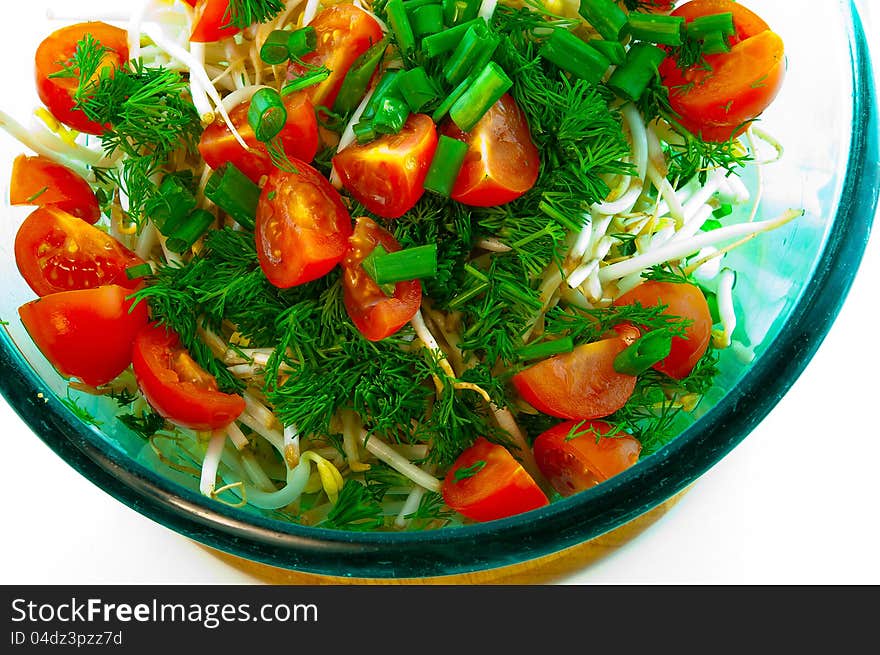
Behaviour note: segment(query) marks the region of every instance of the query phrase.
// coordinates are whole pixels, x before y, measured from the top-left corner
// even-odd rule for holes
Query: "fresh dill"
[[[117,417],[125,426],[143,438],[148,439],[165,428],[166,422],[164,418],[158,414],[152,411],[146,411],[139,415],[132,413],[119,414]]]
[[[68,389],[66,397],[61,399],[62,404],[66,407],[80,420],[85,424],[99,427],[103,424],[89,411],[80,405],[76,399],[70,395],[70,389]]]
[[[268,22],[277,16],[285,7],[285,2],[281,0],[229,0],[227,12],[223,16],[230,24],[242,29],[254,24]]]
[[[364,484],[350,478],[345,483],[336,502],[333,506],[325,520],[318,524],[318,527],[342,530],[361,531],[369,531],[380,527],[384,524],[383,509]]]

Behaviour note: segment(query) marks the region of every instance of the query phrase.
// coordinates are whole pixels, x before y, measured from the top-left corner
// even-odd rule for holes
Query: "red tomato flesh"
[[[348,249],[348,240],[352,233],[352,221],[339,193],[320,173],[304,162],[292,160],[297,172],[275,171],[269,176],[261,194],[257,209],[255,237],[260,264],[269,281],[277,287],[286,288],[314,280],[326,274],[340,262]]]
[[[97,386],[108,383],[124,371],[131,363],[132,344],[138,331],[148,322],[146,303],[139,303],[132,308],[133,301],[126,299],[132,290],[116,285],[107,285],[98,288],[59,292],[28,303],[19,308],[19,314],[26,329],[41,352],[63,376],[78,378],[88,385]]]
[[[229,113],[230,119],[250,150],[245,150],[235,138],[225,121],[215,121],[203,131],[198,147],[205,162],[214,170],[226,162],[231,163],[257,184],[263,176],[276,170],[265,144],[257,139],[247,117],[250,102],[236,106]],[[313,105],[304,93],[289,94],[284,101],[287,112],[287,121],[278,136],[279,142],[288,157],[310,163],[318,150],[318,127]]]
[[[413,207],[424,192],[424,182],[437,147],[438,138],[434,123],[428,115],[414,114],[409,117],[400,133],[385,135],[364,145],[354,143],[345,148],[333,158],[333,165],[339,176],[345,189],[369,211],[385,218],[397,218]]]
[[[685,327],[685,337],[673,337],[670,355],[653,367],[676,379],[682,379],[688,376],[707,350],[711,337],[712,320],[710,311],[704,295],[698,287],[690,284],[648,280],[613,301],[616,306],[639,304],[644,307],[668,306],[663,314],[690,321],[690,325]]]
[[[530,130],[524,114],[508,93],[495,103],[470,132],[464,133],[450,120],[442,129],[443,134],[468,144],[468,150],[454,185],[451,195],[453,199],[466,205],[486,207],[505,204],[521,196],[533,187],[537,180],[540,167],[539,153],[532,140]]]
[[[35,56],[35,72],[38,95],[50,112],[58,121],[82,132],[98,135],[105,131],[103,126],[87,118],[86,113],[74,108],[75,102],[73,95],[79,85],[76,77],[64,77],[54,78],[49,76],[62,70],[64,65],[74,54],[78,43],[87,34],[91,34],[103,47],[110,49],[103,55],[102,64],[95,75],[100,75],[105,68],[120,68],[129,58],[127,31],[98,21],[75,24],[61,28],[51,34],[38,46]]]
[[[395,283],[393,295],[389,297],[370,277],[360,264],[380,243],[388,253],[399,251],[401,247],[391,234],[367,217],[361,217],[356,220],[354,232],[349,241],[350,247],[343,261],[343,300],[347,311],[354,324],[368,340],[378,341],[395,333],[415,315],[421,305],[422,289],[418,279]]]
[[[641,443],[632,436],[624,432],[613,434],[611,426],[603,421],[567,421],[557,425],[538,436],[533,445],[534,454],[539,469],[557,491],[565,497],[592,487],[625,470],[637,462],[641,451]]]
[[[473,445],[461,453],[446,475],[441,487],[444,500],[450,508],[473,520],[482,522],[505,518],[548,505],[548,499],[534,480],[505,448],[480,436]]]
[[[198,0],[198,3],[191,3],[194,7],[193,29],[191,34],[190,41],[195,42],[215,42],[234,35],[238,33],[241,29],[231,24],[230,4],[229,0]]]
[[[51,206],[77,217],[91,224],[97,223],[101,215],[100,207],[94,192],[85,180],[68,168],[42,156],[30,156],[20,155],[14,160],[10,185],[10,205],[33,205],[41,207]]]
[[[57,292],[98,287],[109,283],[131,288],[138,284],[138,280],[129,280],[125,272],[127,268],[143,264],[143,260],[111,236],[78,218],[54,208],[38,208],[27,217],[17,232],[14,247],[17,266],[24,279],[37,295],[44,296]]]
[[[139,386],[150,405],[162,416],[182,426],[205,431],[225,428],[245,410],[245,402],[241,396],[220,392],[214,377],[198,365],[180,343],[178,334],[154,323],[143,327],[136,336],[132,353],[132,365]]]

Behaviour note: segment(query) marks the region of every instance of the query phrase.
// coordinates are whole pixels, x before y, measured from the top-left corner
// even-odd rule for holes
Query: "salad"
[[[759,127],[761,115],[783,87],[784,42],[759,15],[733,0],[610,0],[497,2],[493,0],[354,0],[144,0],[124,24],[95,16],[47,34],[34,55],[40,106],[30,127],[0,111],[0,125],[28,149],[14,161],[9,202],[33,207],[15,236],[15,263],[37,298],[19,308],[20,319],[38,348],[76,392],[113,398],[123,425],[141,435],[161,462],[219,503],[250,505],[292,522],[344,530],[418,530],[494,520],[526,512],[605,482],[673,440],[713,383],[719,351],[728,347],[747,362],[754,353],[736,339],[735,273],[724,261],[729,251],[802,215],[795,209],[769,220],[757,220],[760,186],[753,195],[738,176],[781,157],[783,147]],[[69,394],[70,407],[90,419]]]

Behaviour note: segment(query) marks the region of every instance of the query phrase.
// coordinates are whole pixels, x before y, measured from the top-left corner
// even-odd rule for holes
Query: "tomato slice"
[[[255,237],[260,264],[270,282],[277,287],[285,288],[305,283],[323,276],[340,262],[348,249],[348,240],[352,233],[351,218],[338,192],[319,172],[304,162],[292,160],[297,172],[276,171],[269,176],[261,194],[257,209]]]
[[[613,301],[616,306],[639,304],[644,307],[667,306],[663,314],[689,321],[684,337],[673,337],[670,355],[653,367],[657,369],[676,379],[687,377],[707,350],[711,336],[712,320],[710,311],[704,295],[699,288],[691,284],[648,280]]]
[[[532,140],[526,117],[510,95],[506,94],[495,103],[470,132],[464,134],[451,120],[441,129],[445,135],[468,144],[468,150],[450,196],[465,205],[486,207],[501,205],[516,199],[533,187],[537,180],[540,166],[539,153]]]
[[[533,449],[537,464],[542,473],[560,494],[568,496],[592,487],[625,470],[637,462],[641,451],[641,443],[631,435],[624,432],[612,433],[612,427],[604,421],[567,421],[557,425],[538,436],[534,442]]]
[[[569,419],[593,419],[608,416],[622,407],[633,393],[637,377],[618,373],[613,367],[614,358],[632,342],[632,338],[626,334],[612,337],[579,346],[569,353],[553,356],[529,367],[513,376],[512,382],[522,398],[538,410],[548,415]]]
[[[276,170],[265,144],[257,139],[246,115],[250,105],[249,101],[235,107],[228,113],[231,121],[250,149],[243,149],[232,133],[225,121],[215,121],[203,131],[198,147],[203,158],[210,167],[215,169],[227,162],[231,163],[257,184],[263,176]],[[287,112],[287,121],[278,136],[286,156],[310,163],[318,150],[318,125],[313,105],[304,93],[289,94],[284,101]]]
[[[38,208],[27,217],[17,231],[14,248],[16,263],[23,278],[37,295],[43,296],[62,291],[91,288],[112,284],[133,288],[138,284],[138,280],[129,280],[125,272],[127,268],[144,263],[142,259],[105,232],[71,215],[54,208]]]
[[[193,29],[190,38],[191,42],[215,42],[234,35],[241,30],[230,23],[230,0],[199,0],[194,5]]]
[[[214,377],[198,365],[182,346],[178,335],[165,327],[154,323],[145,326],[137,333],[132,351],[132,365],[139,387],[149,403],[161,416],[185,427],[204,431],[224,428],[234,421],[245,409],[245,402],[241,396],[220,392]]]
[[[446,475],[441,487],[441,492],[446,503],[450,508],[475,521],[490,521],[526,512],[547,505],[548,499],[534,480],[504,447],[479,437],[473,445],[461,453]]]
[[[413,207],[424,192],[424,181],[437,147],[438,138],[434,123],[428,115],[414,114],[409,117],[400,133],[385,135],[367,144],[351,144],[333,158],[333,165],[340,177],[344,188],[369,211],[385,218],[397,218]]]
[[[312,66],[326,66],[331,72],[328,78],[306,90],[314,106],[332,108],[347,72],[358,57],[383,38],[382,28],[373,17],[351,3],[341,3],[326,8],[318,12],[310,24],[315,30],[317,39],[316,49],[301,58],[301,63],[293,61],[289,64],[287,78],[294,79],[302,75]]]
[[[19,308],[19,314],[26,329],[41,352],[63,376],[78,378],[88,385],[97,386],[110,382],[130,365],[132,346],[137,332],[147,323],[148,317],[146,303],[133,304],[128,298],[132,290],[116,285],[107,285],[96,288],[60,292],[29,302]]]
[[[356,220],[354,232],[349,241],[350,247],[343,261],[343,300],[348,313],[354,324],[368,340],[379,341],[396,332],[414,316],[421,304],[422,289],[418,279],[395,283],[393,295],[389,296],[372,280],[360,264],[380,243],[388,253],[399,251],[401,247],[391,234],[367,217],[361,217]]]
[[[675,10],[671,15],[683,17],[689,22],[698,17],[720,13],[732,12],[736,34],[730,39],[731,52],[705,56],[706,66],[697,64],[683,72],[672,58],[668,58],[660,66],[661,81],[669,90],[670,107],[679,115],[682,126],[707,141],[725,141],[742,133],[748,127],[747,123],[759,116],[773,101],[781,88],[785,72],[784,45],[781,38],[771,30],[765,21],[741,4],[728,0],[691,0]]]
[[[94,192],[85,180],[68,168],[45,157],[20,155],[14,160],[10,185],[10,205],[33,205],[41,207],[51,206],[75,216],[91,224],[97,223],[101,215],[100,207]]]
[[[102,64],[95,75],[100,75],[105,68],[120,68],[129,58],[127,31],[102,22],[95,21],[66,26],[52,33],[39,44],[35,56],[35,64],[37,91],[40,99],[57,120],[81,132],[98,135],[105,131],[103,126],[89,119],[84,112],[74,108],[75,102],[73,95],[79,85],[76,77],[49,77],[63,69],[63,64],[73,56],[78,43],[86,34],[90,34],[103,46],[109,50],[103,55]]]

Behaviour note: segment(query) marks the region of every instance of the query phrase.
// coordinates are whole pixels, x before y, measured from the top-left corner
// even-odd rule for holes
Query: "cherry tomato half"
[[[393,295],[389,296],[372,280],[360,264],[380,243],[387,252],[397,252],[402,248],[392,235],[368,218],[362,216],[356,220],[354,232],[349,241],[350,247],[343,261],[343,300],[348,313],[354,324],[368,340],[377,341],[392,335],[412,318],[420,307],[422,293],[421,284],[417,279],[395,283]]]
[[[409,117],[400,133],[385,135],[364,145],[351,144],[333,158],[333,165],[342,180],[343,187],[369,211],[385,218],[397,218],[413,207],[424,192],[424,181],[437,147],[438,139],[436,129],[430,117],[423,114],[414,114]]]
[[[632,436],[624,432],[613,434],[611,426],[603,421],[567,421],[557,425],[538,436],[533,446],[536,462],[542,473],[560,494],[568,496],[592,487],[625,470],[637,462],[641,451],[641,443]]]
[[[670,105],[685,128],[707,141],[725,141],[740,134],[748,127],[747,123],[757,117],[772,103],[782,86],[785,71],[784,46],[781,38],[758,16],[741,4],[730,0],[692,0],[677,8],[671,15],[683,17],[689,22],[698,17],[720,13],[732,12],[736,34],[730,39],[731,49],[728,53],[705,55],[705,65],[697,64],[682,72],[672,57],[666,59],[659,68],[663,84],[668,88]]]
[[[468,144],[468,150],[451,194],[452,199],[467,205],[484,207],[502,205],[519,197],[533,187],[537,180],[540,166],[539,153],[532,140],[530,130],[524,114],[508,93],[495,103],[470,132],[464,133],[450,120],[441,131],[446,135]]]
[[[667,306],[663,313],[691,322],[685,329],[685,337],[673,337],[670,355],[653,367],[676,379],[687,377],[707,350],[711,336],[712,318],[706,299],[699,288],[691,284],[648,280],[613,301],[616,306],[638,304],[644,307]]]
[[[473,445],[461,453],[446,475],[441,487],[441,492],[446,503],[452,509],[473,520],[482,522],[503,518],[546,506],[548,499],[534,480],[505,448],[480,436]]]
[[[288,79],[294,79],[305,73],[309,66],[326,66],[331,72],[328,78],[320,83],[307,88],[306,91],[315,107],[332,107],[347,72],[358,57],[383,38],[382,29],[373,17],[353,4],[343,3],[330,6],[318,12],[310,24],[315,30],[317,39],[316,49],[301,58],[302,64],[294,61],[288,66]]]
[[[264,273],[274,286],[285,288],[311,281],[324,275],[340,262],[348,249],[348,240],[352,233],[352,221],[339,193],[320,173],[304,162],[292,160],[297,172],[274,171],[268,178],[258,203],[255,234],[258,257]]]
[[[243,149],[232,133],[225,121],[215,121],[203,131],[198,148],[206,163],[214,169],[225,163],[230,162],[256,183],[264,176],[276,170],[265,144],[257,139],[247,117],[250,102],[238,105],[229,112],[230,119],[251,150]],[[311,163],[318,149],[318,126],[313,105],[304,93],[289,94],[284,101],[287,112],[287,121],[278,136],[279,142],[288,157]]]
[[[16,263],[23,278],[37,295],[44,296],[57,292],[98,287],[107,284],[114,284],[131,288],[137,285],[137,280],[129,280],[125,272],[127,268],[143,264],[143,260],[108,234],[78,218],[54,208],[39,208],[30,214],[18,229],[14,246]]]
[[[96,288],[60,292],[29,302],[19,308],[19,314],[26,329],[41,352],[63,376],[78,378],[88,385],[99,386],[113,380],[131,364],[132,345],[138,331],[148,322],[147,306],[144,302],[133,306],[133,301],[126,299],[132,290],[116,285],[106,285]]]
[[[95,75],[100,75],[102,70],[108,67],[115,69],[121,67],[129,58],[127,31],[98,21],[75,24],[61,28],[51,34],[38,46],[35,56],[35,72],[38,96],[57,120],[81,132],[98,135],[104,131],[104,127],[88,118],[84,112],[74,108],[75,102],[73,95],[79,85],[76,77],[49,77],[53,74],[63,70],[63,66],[74,54],[78,44],[88,33],[108,51],[103,54],[101,66]]]
[[[614,360],[637,336],[638,331],[630,328],[622,334],[579,346],[569,353],[553,356],[521,371],[512,377],[512,382],[522,398],[538,410],[548,415],[569,419],[593,419],[608,416],[622,407],[633,393],[637,377],[618,373],[613,366]]]
[[[100,207],[94,192],[85,180],[68,168],[45,157],[20,155],[14,160],[10,185],[10,204],[19,205],[52,206],[92,224],[98,221],[101,215]]]
[[[215,42],[234,35],[238,33],[241,29],[231,24],[230,0],[199,0],[195,4],[191,3],[194,7],[193,29],[191,34],[190,41],[195,42]]]
[[[149,403],[161,416],[185,427],[204,431],[225,428],[245,410],[245,402],[241,396],[220,392],[214,377],[195,362],[180,342],[178,334],[154,323],[145,326],[137,333],[132,352],[132,365],[139,387]]]

